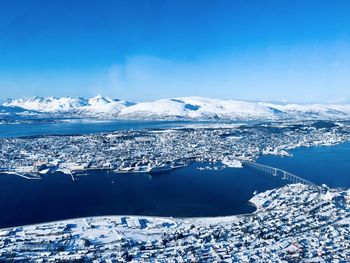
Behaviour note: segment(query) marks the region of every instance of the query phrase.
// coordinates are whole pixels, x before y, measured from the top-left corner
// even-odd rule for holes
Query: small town
[[[246,124],[226,128],[210,127],[138,130],[134,130],[82,135],[67,135],[8,138],[0,138],[0,172],[18,175],[30,179],[40,179],[42,175],[59,172],[70,175],[74,178],[75,174],[82,174],[89,170],[111,170],[116,173],[140,172],[147,173],[157,173],[185,166],[192,162],[208,162],[214,164],[222,164],[229,167],[240,167],[242,160],[254,161],[263,154],[269,154],[290,156],[289,150],[299,147],[303,147],[338,144],[350,139],[350,124],[346,122],[319,122],[271,123],[250,125]]]
[[[93,217],[18,227],[0,230],[0,261],[25,261],[29,259],[36,262],[82,261],[127,262],[272,262],[288,261],[295,262],[348,262],[350,258],[350,190],[344,191],[327,188],[322,192],[302,184],[291,184],[283,187],[256,194],[249,202],[257,208],[253,214],[222,217],[175,219],[171,218],[123,216]]]

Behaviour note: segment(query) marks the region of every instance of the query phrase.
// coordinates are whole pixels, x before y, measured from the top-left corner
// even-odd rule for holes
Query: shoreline
[[[6,171],[4,168],[0,168],[0,174],[10,174],[19,176],[26,179],[42,179],[41,175],[46,175],[58,173],[62,173],[62,174],[71,176],[77,175],[78,177],[80,173],[91,171],[104,171],[111,172],[115,174],[145,174],[154,175],[162,172],[152,172],[140,170],[141,171],[135,170],[124,170],[114,171],[119,168],[106,168],[102,167],[100,168],[85,168],[81,170],[72,170],[69,174],[59,170],[52,173],[42,173],[38,172],[26,173],[21,173],[15,170],[10,170]],[[239,158],[225,159],[216,161],[215,164],[220,164],[224,165],[224,168],[231,168],[235,169],[242,168],[242,161],[250,161],[257,162],[261,157],[268,156],[274,156],[283,158],[286,157],[290,158],[293,157],[293,153],[288,152],[289,156],[284,153],[268,153],[262,153],[252,158],[243,159]],[[344,140],[342,141],[337,141],[329,143],[322,143],[306,145],[296,145],[284,147],[287,151],[292,151],[305,148],[306,149],[310,148],[329,147],[334,147],[343,144],[350,143],[350,140]],[[175,166],[170,169],[166,172],[181,168],[188,167],[192,163],[210,163],[210,161],[195,161],[189,160],[187,164]],[[28,175],[35,175],[32,177],[26,175]]]
[[[255,204],[249,201],[248,204],[256,208],[256,210],[251,213],[247,213],[234,215],[220,216],[197,217],[181,217],[163,216],[131,215],[105,215],[87,216],[72,218],[59,220],[47,221],[39,223],[19,225],[20,226],[15,226],[0,228],[0,231],[18,228],[45,225],[50,224],[61,223],[79,220],[92,219],[102,219],[121,218],[126,217],[131,218],[154,219],[165,219],[186,221],[187,220],[208,220],[221,219],[233,219],[243,217],[247,217],[252,216],[259,212],[259,210]]]
[[[179,258],[184,262],[188,259],[200,260],[205,259],[215,262],[237,262],[249,262],[258,260],[263,262],[278,261],[287,256],[291,258],[300,257],[300,251],[307,250],[315,254],[319,252],[320,243],[326,242],[331,243],[332,249],[321,255],[328,259],[340,258],[344,263],[350,256],[348,250],[349,222],[349,211],[345,205],[349,203],[350,191],[342,192],[332,189],[318,196],[316,190],[301,184],[293,184],[260,193],[250,200],[252,204],[258,207],[258,211],[247,215],[236,215],[216,217],[181,218],[145,216],[99,216],[70,219],[3,229],[0,230],[0,241],[2,241],[0,259],[6,260],[13,259],[22,260],[29,257],[35,260],[44,260],[48,257],[55,261],[100,260],[124,262],[128,261],[135,262],[153,261],[166,262],[170,259]],[[313,240],[320,240],[316,244]]]

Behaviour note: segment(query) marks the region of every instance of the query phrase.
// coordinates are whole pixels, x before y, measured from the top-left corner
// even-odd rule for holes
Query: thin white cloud
[[[272,48],[252,54],[232,54],[224,57],[206,58],[194,61],[178,61],[150,56],[136,56],[127,58],[124,63],[112,65],[103,69],[91,71],[67,71],[20,73],[0,73],[0,89],[2,96],[26,96],[30,95],[81,96],[92,96],[99,94],[133,100],[150,100],[168,97],[189,96],[200,96],[222,98],[233,98],[251,100],[278,101],[285,100],[299,102],[323,102],[343,98],[350,99],[350,75],[350,62],[350,46],[343,45],[340,49],[336,46],[324,47],[311,46],[307,47],[283,48]],[[332,62],[337,62],[337,67],[329,67]]]

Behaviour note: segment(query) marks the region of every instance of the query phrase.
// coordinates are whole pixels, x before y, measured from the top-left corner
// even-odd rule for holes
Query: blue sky
[[[0,0],[0,97],[47,96],[93,96],[100,93],[109,96],[138,101],[180,96],[198,96],[252,100],[306,102],[341,102],[350,100],[350,1],[296,0],[292,1],[212,0],[109,0],[94,1],[90,0]]]

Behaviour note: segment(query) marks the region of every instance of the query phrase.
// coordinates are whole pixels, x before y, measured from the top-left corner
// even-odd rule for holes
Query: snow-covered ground
[[[83,135],[48,136],[13,138],[0,138],[0,168],[4,172],[14,172],[25,175],[29,170],[32,175],[43,174],[50,174],[59,171],[69,174],[72,172],[93,169],[108,169],[117,172],[151,172],[150,168],[161,167],[176,168],[185,166],[195,161],[211,164],[207,167],[197,167],[201,170],[220,169],[226,167],[233,167],[237,168],[242,166],[241,160],[252,161],[264,154],[272,154],[284,156],[291,156],[288,150],[304,146],[333,145],[350,140],[350,123],[344,121],[342,126],[335,125],[334,121],[322,122],[315,121],[299,122],[295,123],[289,121],[284,123],[256,124],[243,125],[232,128],[202,128],[190,129],[186,128],[124,131]]]
[[[131,102],[105,97],[99,95],[92,98],[78,98],[64,97],[60,98],[50,97],[44,98],[38,97],[15,99],[9,99],[4,102],[0,111],[0,116],[13,111],[15,106],[23,111],[35,111],[42,114],[54,114],[55,116],[86,117],[92,117],[108,119],[174,119],[209,120],[276,120],[292,118],[293,119],[306,119],[323,118],[342,119],[350,117],[350,104],[282,104],[259,102],[253,102],[234,100],[225,100],[197,97],[188,97],[164,99],[146,102]]]
[[[326,189],[320,192],[301,184],[295,184],[257,194],[249,201],[257,207],[257,211],[252,214],[235,216],[204,218],[167,218],[140,216],[111,216],[83,218],[4,229],[0,230],[0,261],[25,261],[29,259],[34,262],[57,261],[136,262],[349,262],[350,258],[349,220],[350,212],[350,191]]]

